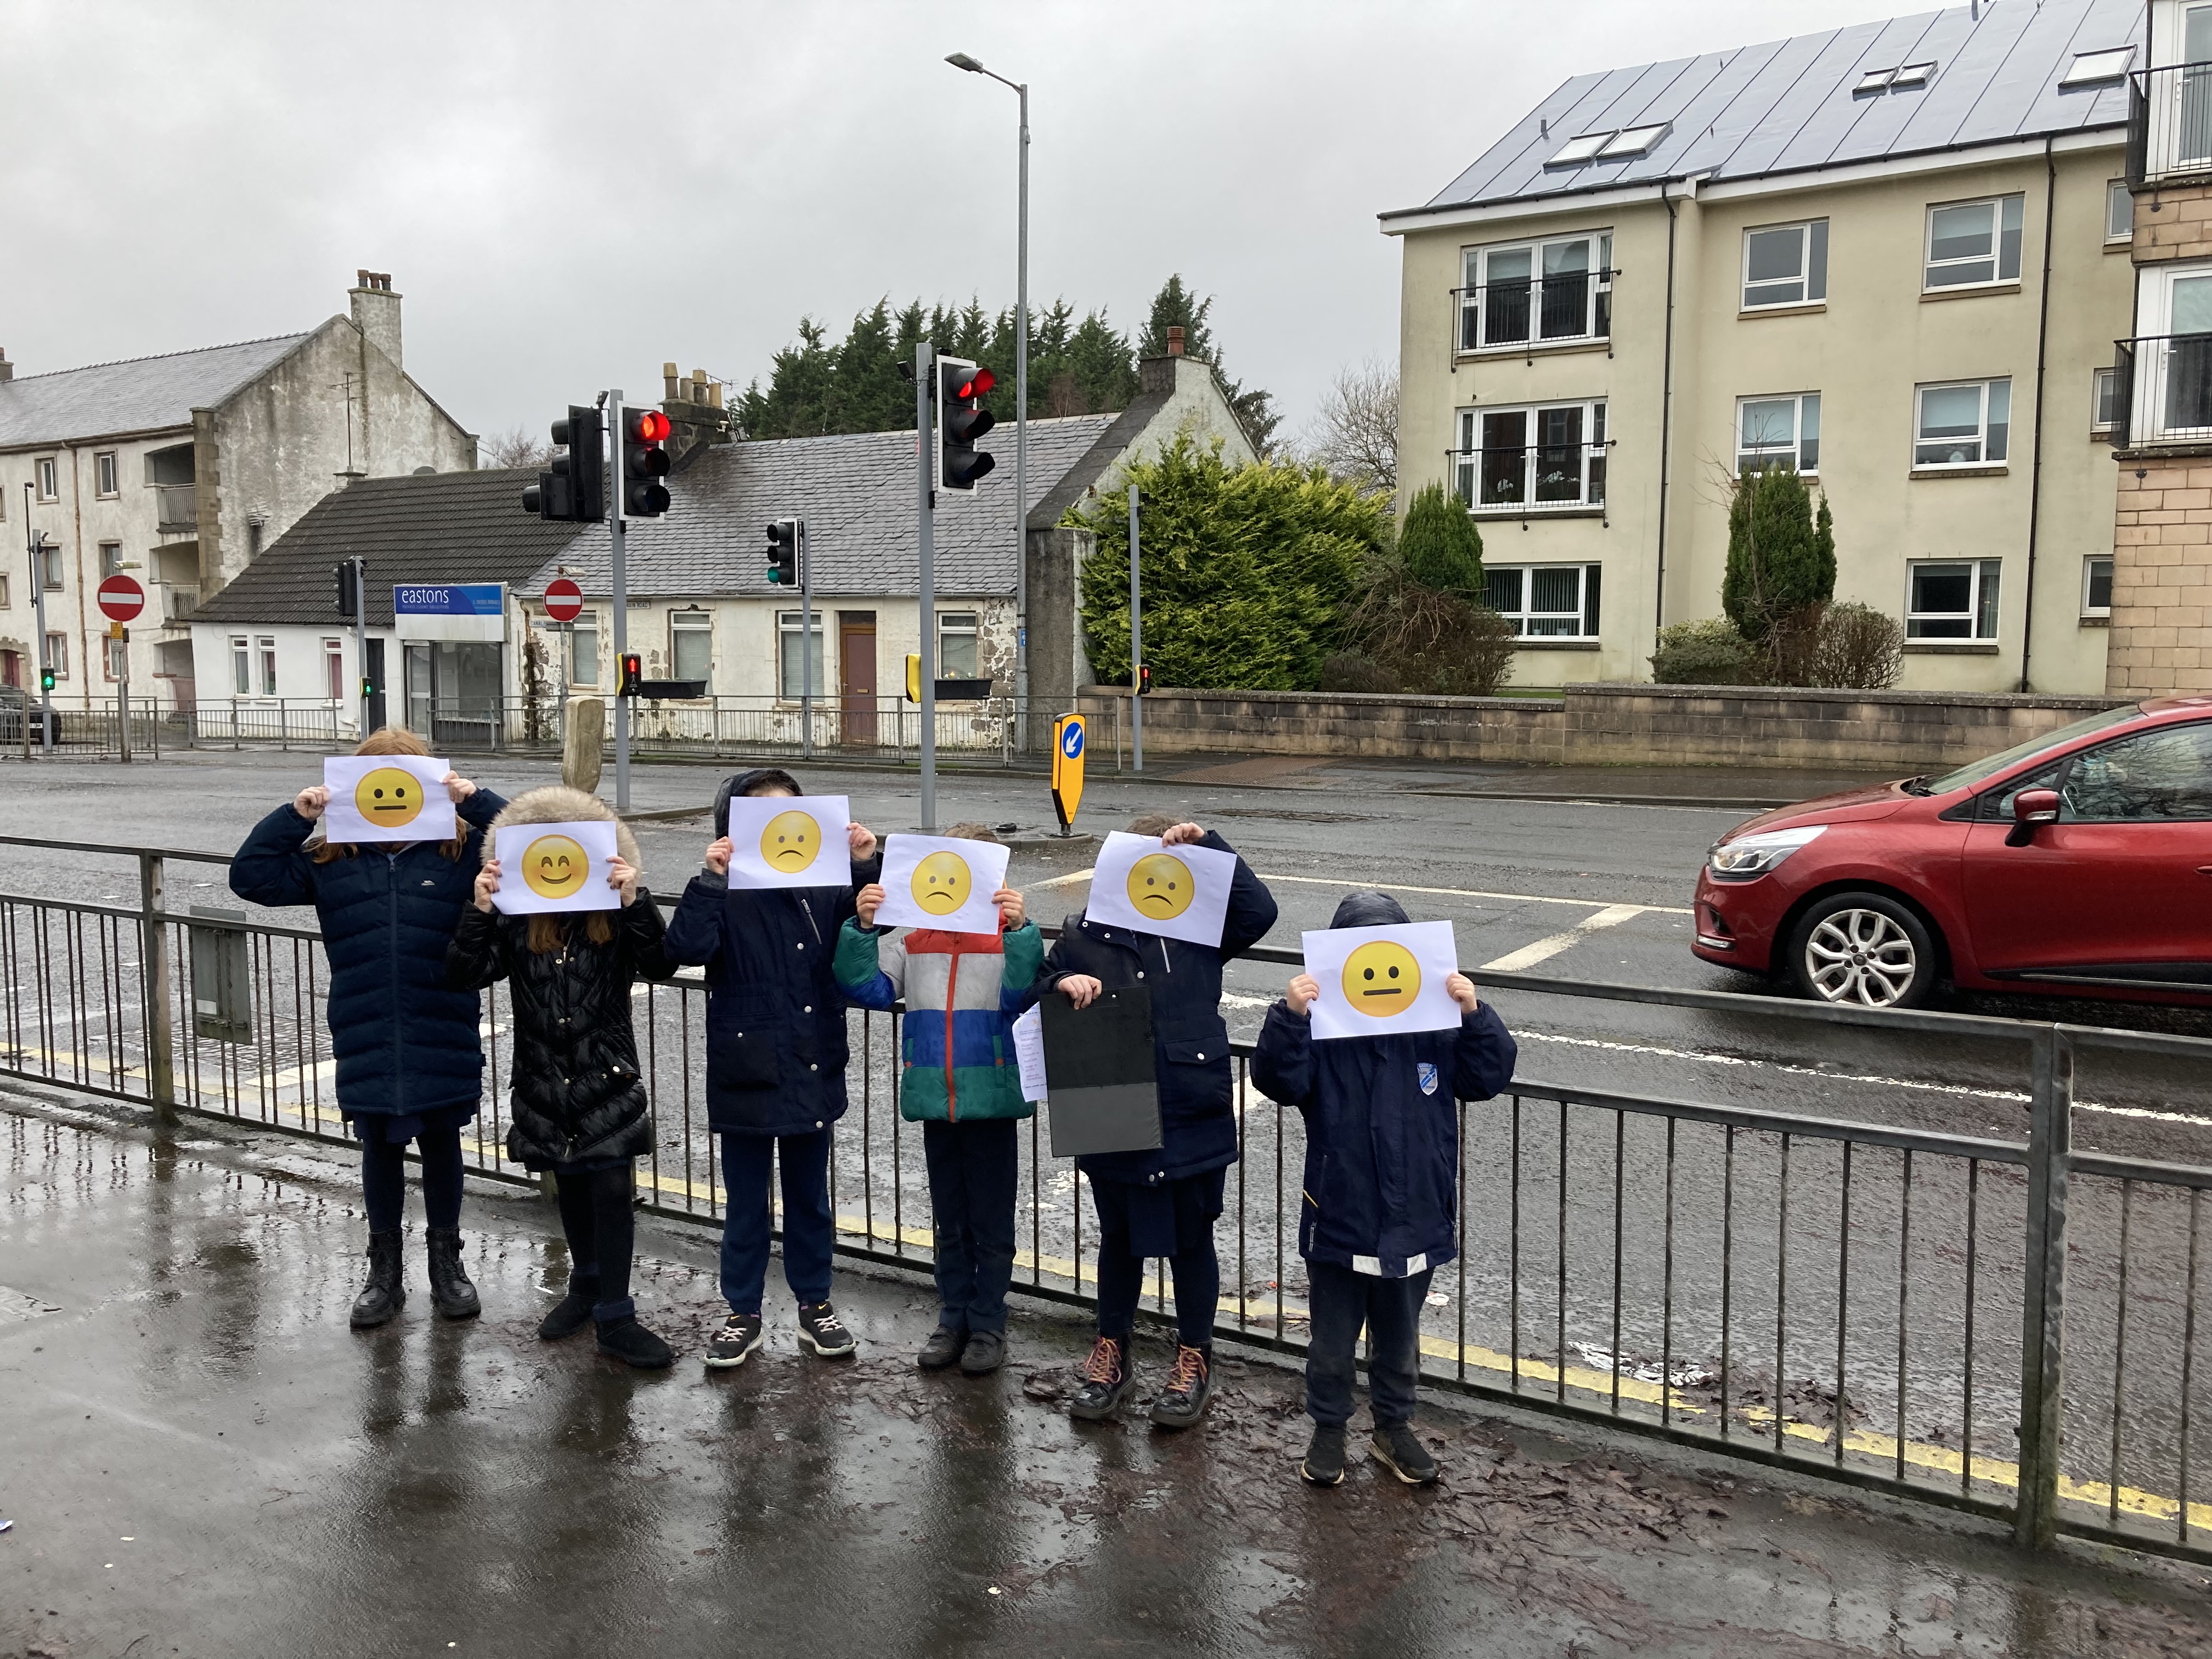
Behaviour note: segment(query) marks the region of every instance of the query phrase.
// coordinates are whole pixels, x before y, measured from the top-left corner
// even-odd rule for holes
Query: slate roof
[[[626,589],[632,598],[769,597],[779,592],[766,582],[766,525],[777,518],[797,516],[807,520],[815,593],[821,596],[912,593],[919,586],[914,433],[898,432],[743,443],[710,449],[670,480],[672,504],[665,518],[629,521],[626,538]],[[1006,425],[986,441],[997,466],[970,496],[939,495],[933,537],[935,589],[942,594],[979,597],[1014,592],[1016,567],[1011,497],[1014,465],[1014,433]],[[1035,526],[1038,505],[1084,463],[1122,416],[1110,413],[1030,422],[1028,485]],[[557,562],[594,599],[611,594],[606,526],[594,524],[556,556],[549,556],[529,591],[541,591]]]
[[[368,560],[368,619],[372,627],[392,624],[392,587],[410,583],[503,581],[525,592],[536,572],[556,556],[581,527],[544,521],[521,508],[521,490],[538,476],[533,469],[462,471],[362,479],[325,497],[191,617],[193,623],[337,625],[332,568],[343,558],[359,555]]]
[[[2143,69],[2144,0],[1984,0],[1978,22],[1965,6],[1569,79],[1426,204],[1382,214],[1383,222],[1438,210],[1560,196],[1705,174],[1716,181],[1749,179],[2126,125],[2130,94],[2124,78],[2061,90],[2077,54],[2136,45],[2132,69]],[[1545,165],[1576,137],[1664,124],[1666,132],[1644,154],[1556,168]],[[1936,67],[1923,86],[1867,95],[1854,92],[1869,71],[1929,61]]]
[[[276,363],[312,336],[300,333],[155,356],[110,362],[0,381],[0,449],[37,446],[191,425],[192,409],[216,405]]]

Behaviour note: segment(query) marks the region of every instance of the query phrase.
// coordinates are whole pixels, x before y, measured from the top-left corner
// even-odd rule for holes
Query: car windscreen
[[[2132,704],[2098,713],[1975,762],[1947,775],[1928,780],[1924,787],[1929,794],[1937,794],[1978,785],[2014,764],[2082,737],[2141,716],[2140,706]]]

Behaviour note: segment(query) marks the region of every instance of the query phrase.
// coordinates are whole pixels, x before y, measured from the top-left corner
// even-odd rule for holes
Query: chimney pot
[[[15,366],[6,359],[4,348],[0,348],[0,383],[5,383],[12,380]]]
[[[1184,355],[1184,329],[1180,325],[1170,325],[1167,331],[1167,351],[1169,356],[1179,357]]]

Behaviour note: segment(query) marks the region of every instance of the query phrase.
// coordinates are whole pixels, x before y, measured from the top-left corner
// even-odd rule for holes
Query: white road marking
[[[1515,951],[1481,964],[1484,969],[1499,971],[1525,971],[1567,950],[1595,932],[1616,926],[1645,912],[1650,907],[1620,904],[1605,908],[1569,929],[1534,941]]]
[[[1565,905],[1594,909],[1624,908],[1631,912],[1683,915],[1693,914],[1690,908],[1646,904],[1621,906],[1602,900],[1416,885],[1372,880],[1357,881],[1286,874],[1261,872],[1261,881],[1327,886],[1352,890],[1395,891],[1505,901],[1513,902]],[[1030,889],[1040,890],[1090,881],[1096,866],[1029,884]]]

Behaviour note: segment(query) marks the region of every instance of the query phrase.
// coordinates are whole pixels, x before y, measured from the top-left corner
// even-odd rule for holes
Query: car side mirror
[[[2013,805],[2014,824],[2006,839],[2006,845],[2013,847],[2026,846],[2033,841],[2035,826],[2056,822],[2059,819],[2062,802],[2058,791],[2048,788],[2035,788],[2021,791],[2014,798]]]

